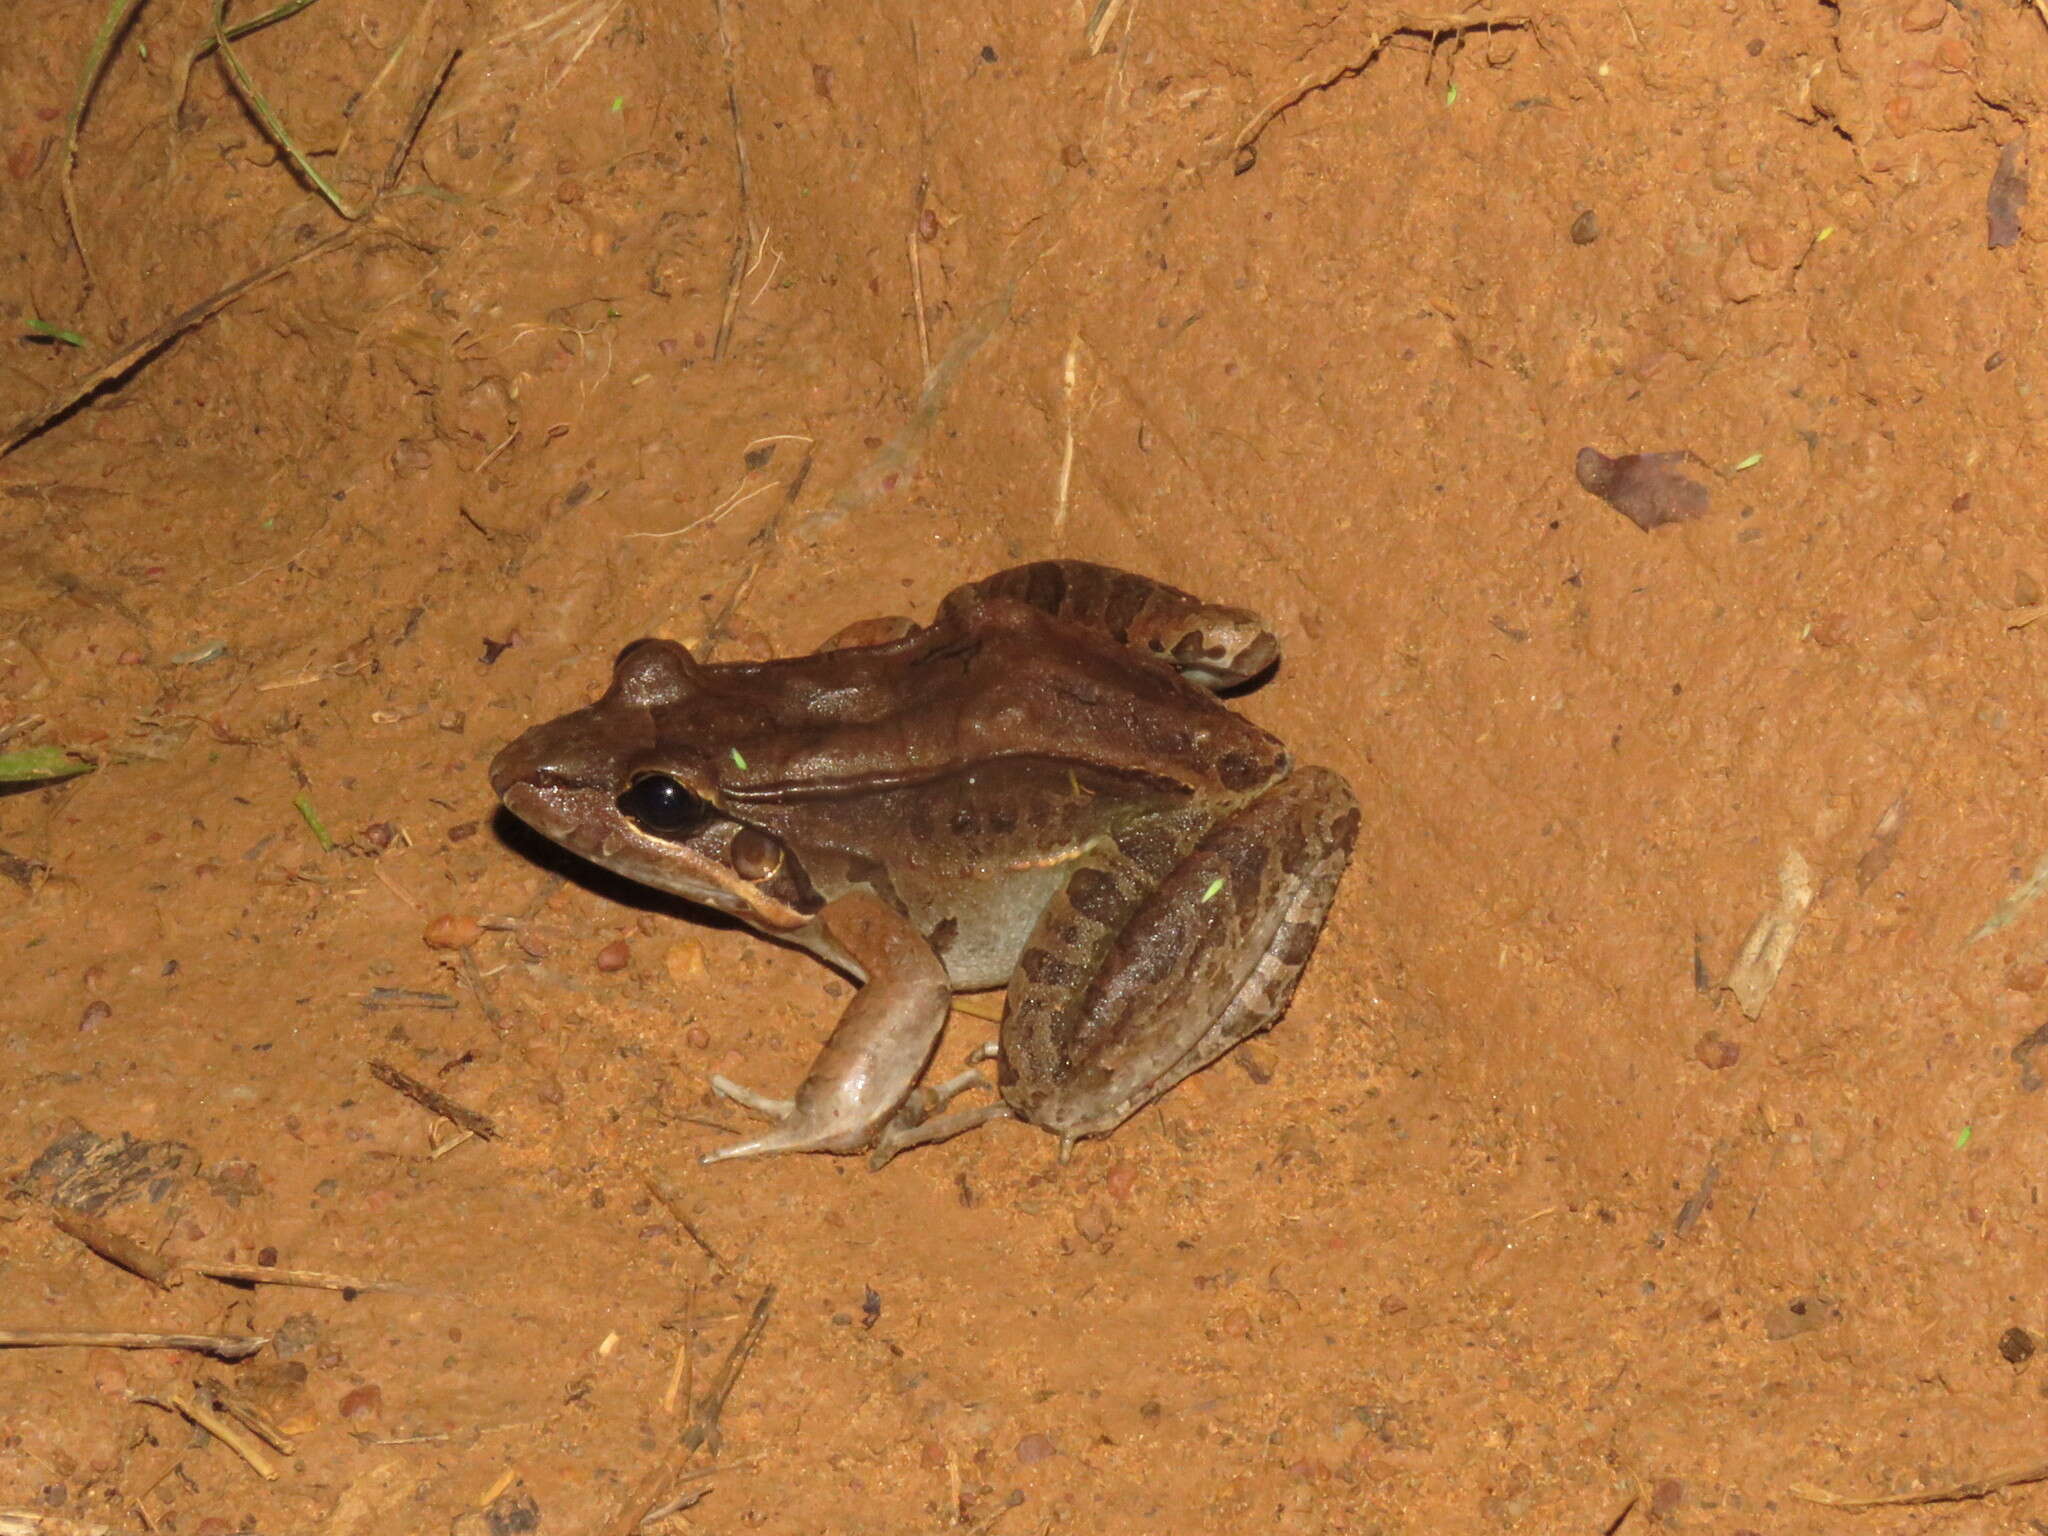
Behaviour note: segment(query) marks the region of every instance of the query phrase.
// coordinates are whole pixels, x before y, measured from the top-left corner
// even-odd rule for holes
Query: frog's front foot
[[[851,1153],[863,1149],[872,1137],[872,1125],[843,1098],[813,1096],[807,1104],[800,1089],[799,1099],[774,1099],[716,1074],[709,1081],[714,1092],[775,1122],[768,1130],[705,1154],[699,1161],[704,1164],[745,1157],[804,1151]]]
[[[948,1014],[951,994],[941,962],[905,917],[869,893],[847,894],[824,907],[819,919],[829,940],[870,979],[857,992],[793,1098],[785,1100],[762,1096],[721,1076],[711,1079],[714,1091],[775,1121],[768,1130],[703,1156],[702,1163],[788,1152],[858,1153],[875,1144],[906,1101],[929,1061]]]

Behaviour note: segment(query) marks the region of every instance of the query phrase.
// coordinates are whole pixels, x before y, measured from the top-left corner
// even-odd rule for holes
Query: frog
[[[1260,616],[1116,567],[1053,559],[1007,569],[949,591],[929,622],[863,620],[808,654],[758,661],[702,661],[674,639],[638,639],[617,655],[609,685],[596,702],[533,726],[496,753],[489,778],[505,810],[552,842],[614,874],[712,910],[820,958],[859,984],[793,1095],[776,1099],[714,1074],[709,1088],[768,1121],[764,1129],[706,1153],[703,1163],[784,1153],[868,1154],[872,1163],[1004,1118],[1056,1135],[1063,1158],[1081,1139],[1102,1136],[1282,1016],[1314,948],[1357,840],[1361,806],[1345,778],[1329,768],[1296,765],[1284,744],[1225,701],[1277,668],[1280,642]],[[927,1082],[957,992],[1007,988],[998,1034],[953,1077]],[[955,1106],[965,1094],[993,1088],[992,1101]]]

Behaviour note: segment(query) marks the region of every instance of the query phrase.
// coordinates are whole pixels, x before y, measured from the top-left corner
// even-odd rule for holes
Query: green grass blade
[[[68,121],[60,167],[60,193],[74,244],[78,251],[88,284],[92,282],[91,265],[77,215],[72,173],[76,158],[78,135],[116,40],[143,0],[111,0],[85,62],[76,99]]]
[[[47,746],[20,749],[9,752],[0,752],[0,783],[22,783],[59,780],[92,771],[96,765],[77,758],[61,747]]]
[[[352,221],[360,216],[361,209],[351,209],[302,152],[277,113],[257,87],[232,47],[225,23],[226,0],[215,0],[213,15],[214,42],[226,63],[239,92],[257,116],[274,142],[282,149],[300,173],[344,218]]]
[[[29,333],[55,340],[74,347],[83,348],[87,343],[80,333],[66,329],[41,319],[31,318],[27,323]]]

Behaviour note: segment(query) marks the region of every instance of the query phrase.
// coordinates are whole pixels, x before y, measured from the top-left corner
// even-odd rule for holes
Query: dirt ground
[[[0,61],[0,436],[10,438],[224,284],[273,270],[0,457],[0,749],[69,748],[95,770],[0,796],[0,1328],[265,1335],[252,1359],[75,1348],[0,1351],[0,1510],[6,1532],[623,1533],[653,1507],[658,1531],[2048,1533],[2048,1486],[2019,1483],[1927,1505],[1817,1503],[1955,1489],[2042,1462],[2046,1099],[2033,1055],[2048,976],[2041,511],[2043,227],[2023,206],[2027,126],[2048,107],[2048,11],[2003,0],[1661,0],[1438,18],[1329,3],[926,6],[919,0],[324,0],[234,42],[232,55],[352,221],[296,171],[224,69],[199,0],[150,0],[117,37],[78,135],[68,219],[64,144],[105,6],[25,6]],[[855,1158],[696,1165],[741,1119],[706,1078],[793,1085],[848,992],[818,963],[567,865],[496,815],[484,767],[524,725],[594,697],[622,643],[657,632],[733,657],[802,651],[854,618],[929,610],[957,582],[1052,555],[1114,562],[1267,613],[1289,650],[1243,710],[1358,787],[1367,827],[1321,949],[1282,1025],[1062,1165],[1044,1133],[1004,1124],[871,1172]],[[51,1226],[66,1207],[187,1265],[259,1264],[403,1284],[404,1290],[142,1281]],[[1582,449],[1674,454],[1705,510],[1647,530],[1580,485]],[[196,1397],[268,1415],[270,1478],[166,1405]],[[471,1140],[371,1072],[382,1061],[495,1123]],[[497,923],[468,951],[425,942],[444,919]],[[945,1061],[993,1033],[956,1014]]]

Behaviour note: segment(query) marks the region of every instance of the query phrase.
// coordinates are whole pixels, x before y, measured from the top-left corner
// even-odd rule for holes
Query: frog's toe
[[[883,1131],[869,1156],[869,1167],[875,1170],[883,1168],[899,1153],[915,1147],[950,1139],[995,1120],[1014,1118],[1013,1111],[1005,1104],[998,1102],[963,1110],[956,1110],[921,1122],[909,1123],[900,1120]]]
[[[714,1092],[767,1118],[778,1121],[788,1118],[794,1111],[794,1101],[787,1099],[774,1099],[758,1093],[721,1075],[714,1074],[709,1081]]]
[[[864,1149],[873,1137],[873,1126],[864,1117],[850,1113],[843,1103],[802,1095],[796,1100],[770,1098],[716,1074],[710,1081],[715,1092],[776,1122],[758,1134],[704,1155],[699,1162],[709,1164],[737,1158],[795,1152],[853,1153]]]

